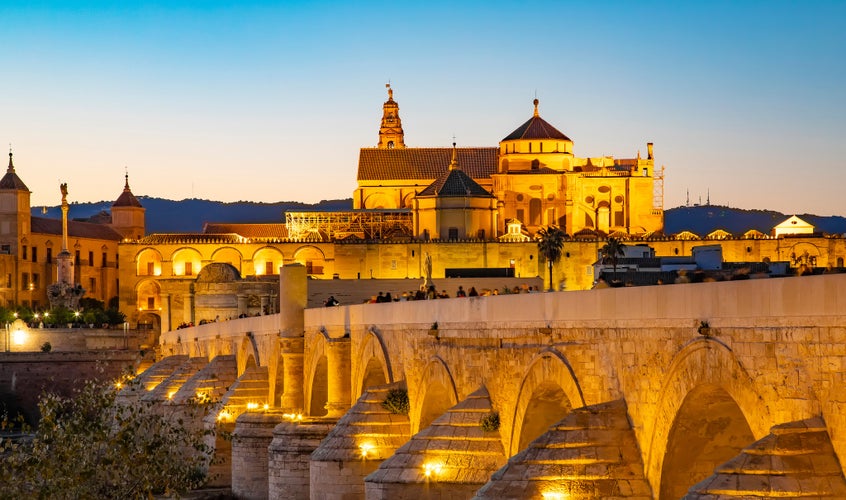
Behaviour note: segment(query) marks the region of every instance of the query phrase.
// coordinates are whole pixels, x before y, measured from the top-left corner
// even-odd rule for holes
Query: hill
[[[716,229],[722,229],[733,234],[741,234],[751,229],[755,229],[765,234],[770,234],[772,228],[794,214],[784,214],[779,212],[767,210],[749,210],[713,205],[704,205],[689,207],[677,207],[665,211],[665,234],[674,234],[687,230],[703,237]],[[832,234],[846,234],[846,218],[839,216],[819,216],[811,214],[796,214],[801,218],[814,225],[817,232]]]
[[[323,200],[315,204],[309,204],[289,201],[272,203],[266,203],[243,201],[227,203],[200,199],[187,199],[179,201],[143,196],[138,198],[146,210],[147,233],[156,233],[200,232],[205,222],[274,223],[283,222],[285,211],[304,211],[319,210],[332,211],[349,210],[352,206],[352,199]],[[110,211],[111,201],[75,203],[70,206],[69,217],[73,219],[85,219],[104,211]],[[61,207],[45,207],[32,207],[32,215],[54,218],[61,218]]]
[[[287,201],[272,203],[243,201],[227,203],[200,199],[188,199],[177,201],[151,197],[138,197],[146,211],[148,233],[200,232],[205,222],[271,223],[284,221],[284,212],[289,211],[336,211],[351,210],[352,199],[324,200],[314,204]],[[689,206],[665,210],[665,234],[674,234],[687,230],[703,236],[719,228],[734,234],[741,234],[753,228],[768,235],[772,228],[792,215],[768,210],[747,210],[715,205]],[[815,225],[818,232],[833,234],[846,234],[846,218],[839,216],[819,216],[811,214],[796,214],[801,218]],[[87,218],[110,209],[111,201],[92,203],[76,203],[71,205],[70,217],[76,219]],[[46,207],[46,216],[41,207],[32,208],[32,215],[61,218],[60,207]]]

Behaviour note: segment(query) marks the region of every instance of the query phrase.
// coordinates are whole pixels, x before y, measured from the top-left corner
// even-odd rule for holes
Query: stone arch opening
[[[550,348],[539,353],[528,367],[517,395],[512,426],[510,434],[509,455],[514,455],[529,443],[545,432],[554,423],[561,419],[574,408],[585,406],[585,400],[572,369],[564,356],[556,350]]]
[[[136,257],[136,276],[160,276],[162,271],[162,257],[160,252],[152,248],[145,248],[138,253]]]
[[[664,457],[661,482],[660,499],[675,499],[684,497],[690,487],[713,474],[715,468],[739,454],[742,449],[756,440],[741,409],[731,396],[723,388],[709,384],[705,384],[695,388],[686,396],[676,416],[670,431],[666,453]]]
[[[200,271],[202,267],[202,256],[198,250],[191,248],[181,248],[173,253],[171,258],[172,262],[172,272],[173,276],[196,276]]]
[[[417,415],[417,431],[424,429],[430,425],[436,419],[457,403],[458,399],[454,381],[445,363],[439,358],[433,358],[428,365],[424,377],[419,386],[424,394],[418,394],[419,405]]]
[[[263,247],[255,252],[252,257],[254,272],[255,275],[277,275],[280,267],[284,264],[284,255],[279,249],[272,247]]]
[[[556,382],[544,382],[535,389],[527,405],[520,431],[520,436],[518,442],[518,450],[524,449],[533,441],[548,430],[550,426],[562,419],[572,410],[570,402],[563,390]]]
[[[354,399],[361,395],[369,387],[386,384],[394,382],[388,354],[380,332],[375,328],[371,328],[367,333],[362,343],[361,348],[355,356],[358,361],[355,365],[351,386],[354,391],[359,391],[353,394]]]
[[[324,273],[325,261],[325,257],[322,251],[316,247],[312,246],[298,248],[294,255],[294,260],[306,267],[306,273],[309,275],[321,275]]]
[[[387,381],[384,373],[384,369],[380,360],[372,356],[368,361],[364,369],[363,377],[361,387],[359,394],[363,393],[367,388],[387,384]]]
[[[328,399],[328,361],[326,355],[321,355],[318,359],[315,365],[312,379],[311,390],[311,395],[309,403],[309,416],[325,416],[328,412],[326,406]]]
[[[645,461],[644,465],[648,479],[656,493],[663,491],[662,482],[664,466],[672,467],[672,459],[665,459],[672,447],[685,445],[676,438],[671,440],[671,434],[682,432],[673,430],[690,427],[691,416],[684,416],[690,412],[703,412],[705,407],[697,407],[694,403],[703,397],[710,396],[714,399],[725,402],[726,407],[730,406],[723,394],[727,395],[740,412],[743,420],[751,430],[752,438],[739,446],[746,446],[768,433],[773,421],[769,406],[764,402],[779,397],[774,390],[756,382],[740,363],[731,349],[716,338],[699,338],[691,341],[680,350],[666,370],[653,418],[644,422]],[[686,414],[679,416],[685,406]],[[668,471],[667,478],[675,477]],[[685,487],[691,487],[696,482],[692,482]],[[741,421],[735,416],[733,420]]]
[[[240,274],[242,270],[242,262],[243,258],[240,251],[232,247],[223,247],[216,250],[212,255],[212,261],[216,263],[224,263],[233,266]]]
[[[249,354],[245,362],[244,371],[246,371],[252,368],[256,368],[257,364],[255,358],[252,354]]]
[[[237,360],[238,371],[237,372],[239,377],[245,373],[248,369],[260,366],[261,363],[257,347],[253,342],[251,337],[245,335],[241,341],[238,349]]]

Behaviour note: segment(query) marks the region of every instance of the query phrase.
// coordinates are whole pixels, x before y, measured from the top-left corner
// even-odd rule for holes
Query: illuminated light
[[[436,476],[440,474],[443,466],[439,463],[427,463],[423,465],[425,477],[429,478],[433,476]]]
[[[375,448],[371,443],[363,443],[359,445],[359,447],[362,458],[367,458],[369,452]]]
[[[80,312],[79,311],[75,311],[74,314],[74,316],[78,318],[80,316]]]
[[[232,415],[228,410],[224,409],[218,413],[217,418],[218,421],[225,422],[231,421],[232,417]]]
[[[300,413],[285,413],[282,417],[292,422],[297,421],[302,421],[304,416]]]
[[[248,402],[246,406],[247,410],[249,411],[258,409],[258,403],[250,402]]]
[[[269,408],[269,404],[264,404],[263,407],[263,408],[266,412]]]
[[[49,312],[45,312],[44,315],[45,318],[49,317]]]
[[[545,500],[566,500],[570,497],[564,493],[560,492],[553,492],[543,492],[541,497]]]
[[[123,385],[120,381],[116,381],[114,385],[116,389],[120,389],[124,386]]]
[[[20,346],[26,343],[26,334],[24,330],[18,329],[13,332],[13,340],[14,344]]]
[[[18,318],[18,313],[16,312],[14,312],[13,315],[14,318]]]
[[[167,398],[170,399],[172,399],[174,395],[175,395],[177,391],[173,390],[169,392],[168,393]]]

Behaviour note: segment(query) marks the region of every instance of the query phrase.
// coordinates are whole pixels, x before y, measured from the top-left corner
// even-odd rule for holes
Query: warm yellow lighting
[[[269,408],[269,404],[264,404],[263,407],[263,408],[266,412]]]
[[[256,410],[258,407],[259,406],[258,403],[250,402],[248,402],[246,406],[246,407],[248,411],[252,410]]]
[[[428,478],[439,475],[442,469],[442,465],[439,463],[427,463],[423,465],[424,471],[425,476]]]
[[[170,399],[172,399],[174,395],[175,395],[177,391],[173,390],[169,392],[168,393],[167,398]]]
[[[282,417],[292,422],[297,421],[302,421],[304,416],[300,413],[285,413]]]
[[[200,403],[205,403],[209,401],[210,399],[209,395],[205,392],[201,391],[197,391],[196,396],[196,400]]]
[[[359,445],[359,447],[362,458],[367,458],[370,451],[374,449],[375,447],[370,443],[363,443]]]
[[[40,317],[39,313],[35,313],[34,316],[34,317],[36,320],[40,319]]]
[[[116,389],[121,389],[123,385],[120,381],[116,381],[114,385]]]
[[[14,344],[20,346],[26,343],[26,334],[24,330],[18,329],[13,332],[13,340]]]
[[[80,312],[79,311],[75,311],[74,314],[74,316],[78,318],[80,316]]]
[[[232,415],[228,410],[224,409],[218,413],[217,418],[218,421],[225,422],[231,421],[232,417]]]
[[[560,492],[542,492],[542,498],[545,500],[567,500],[569,496],[564,493]]]
[[[45,318],[49,317],[49,312],[45,312],[44,314]]]

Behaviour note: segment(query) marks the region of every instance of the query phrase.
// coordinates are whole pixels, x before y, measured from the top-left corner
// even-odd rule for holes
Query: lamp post
[[[5,352],[10,352],[10,341],[11,337],[10,330],[10,325],[7,321],[6,323],[5,334]]]

